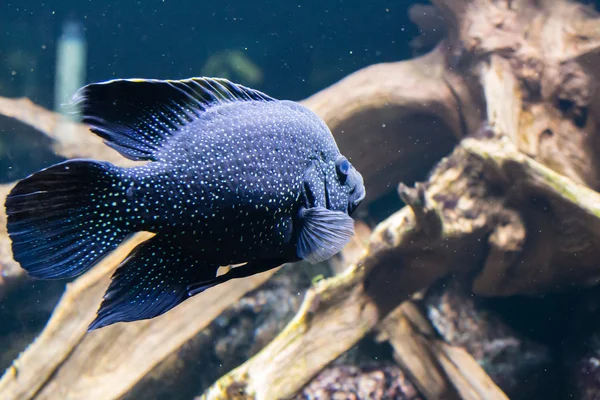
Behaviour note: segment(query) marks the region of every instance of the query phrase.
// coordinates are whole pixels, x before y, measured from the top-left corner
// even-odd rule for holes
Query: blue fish
[[[87,85],[77,92],[73,100],[81,107],[84,122],[111,147],[127,158],[148,162],[129,168],[121,168],[107,162],[85,159],[68,160],[40,171],[18,182],[6,199],[7,227],[15,260],[33,277],[41,279],[70,278],[85,272],[132,234],[141,231],[154,232],[155,236],[134,248],[115,272],[95,319],[87,329],[92,330],[116,323],[154,318],[166,312],[192,296],[233,278],[245,277],[296,261],[322,262],[339,252],[354,234],[352,214],[366,195],[362,176],[340,152],[328,127],[314,113],[298,103],[277,100],[263,93],[223,79],[211,78],[193,78],[182,80],[121,79]],[[218,276],[219,266],[245,264]]]

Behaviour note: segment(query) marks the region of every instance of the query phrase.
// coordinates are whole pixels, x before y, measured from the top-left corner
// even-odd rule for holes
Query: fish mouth
[[[364,185],[364,181],[362,175],[356,170],[353,167],[349,175],[349,183],[350,188],[348,202],[348,211],[350,215],[359,205],[366,196],[366,189]]]
[[[361,188],[356,188],[351,192],[351,196],[350,201],[348,206],[348,210],[349,214],[352,214],[360,204],[365,197],[366,196],[366,192],[364,186],[359,187]]]
[[[360,191],[360,194],[358,198],[352,201],[355,206],[358,206],[366,196],[366,191],[363,186]]]

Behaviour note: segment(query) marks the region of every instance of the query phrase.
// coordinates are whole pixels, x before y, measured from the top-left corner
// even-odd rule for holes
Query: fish
[[[363,177],[340,151],[329,128],[314,112],[294,101],[276,99],[264,93],[221,78],[197,77],[180,80],[137,79],[118,79],[88,84],[77,91],[71,103],[81,109],[82,121],[109,146],[128,159],[141,162],[133,166],[120,167],[105,161],[89,159],[70,159],[41,170],[19,181],[6,198],[7,226],[14,258],[31,277],[39,279],[73,278],[88,270],[132,235],[142,231],[154,233],[153,237],[136,246],[118,266],[88,331],[114,324],[155,318],[201,292],[232,279],[242,278],[301,260],[313,263],[323,262],[339,252],[354,236],[354,221],[351,216],[366,195]],[[239,265],[224,274],[217,274],[220,266]]]

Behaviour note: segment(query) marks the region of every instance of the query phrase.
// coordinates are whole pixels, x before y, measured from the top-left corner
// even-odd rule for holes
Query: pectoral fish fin
[[[301,258],[306,260],[314,264],[328,259],[339,252],[350,240],[354,234],[354,220],[344,212],[329,210],[323,207],[314,207],[309,209],[303,208],[300,212],[301,228],[297,245],[297,255]]]
[[[176,134],[182,127],[199,118],[210,108],[220,104],[242,101],[273,101],[274,99],[259,91],[219,78],[191,78],[179,80],[121,79],[91,84],[82,88],[74,95],[73,104],[81,107],[83,122],[89,124],[92,132],[105,139],[105,143],[131,160],[155,160],[155,154],[169,138]]]
[[[201,281],[209,281],[216,276],[218,266],[207,265],[195,255],[188,252],[166,238],[157,235],[151,239],[137,246],[122,263],[112,276],[111,284],[105,294],[96,318],[89,326],[88,331],[93,330],[119,322],[127,322],[154,318],[170,310],[190,297],[187,287],[191,283]]]
[[[262,260],[256,260],[246,263],[245,265],[233,268],[228,272],[211,280],[203,282],[197,282],[188,286],[188,295],[191,297],[219,284],[220,284],[232,279],[247,277],[259,273],[278,267],[286,262],[286,260],[280,259],[264,259]]]

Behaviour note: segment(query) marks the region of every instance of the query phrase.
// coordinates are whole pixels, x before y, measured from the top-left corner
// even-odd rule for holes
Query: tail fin
[[[129,234],[113,209],[125,199],[125,191],[120,188],[117,168],[108,163],[89,160],[69,160],[38,172],[20,181],[8,195],[5,204],[8,217],[7,228],[12,245],[14,259],[33,277],[43,279],[68,278],[76,276],[86,271],[121,243]]]

